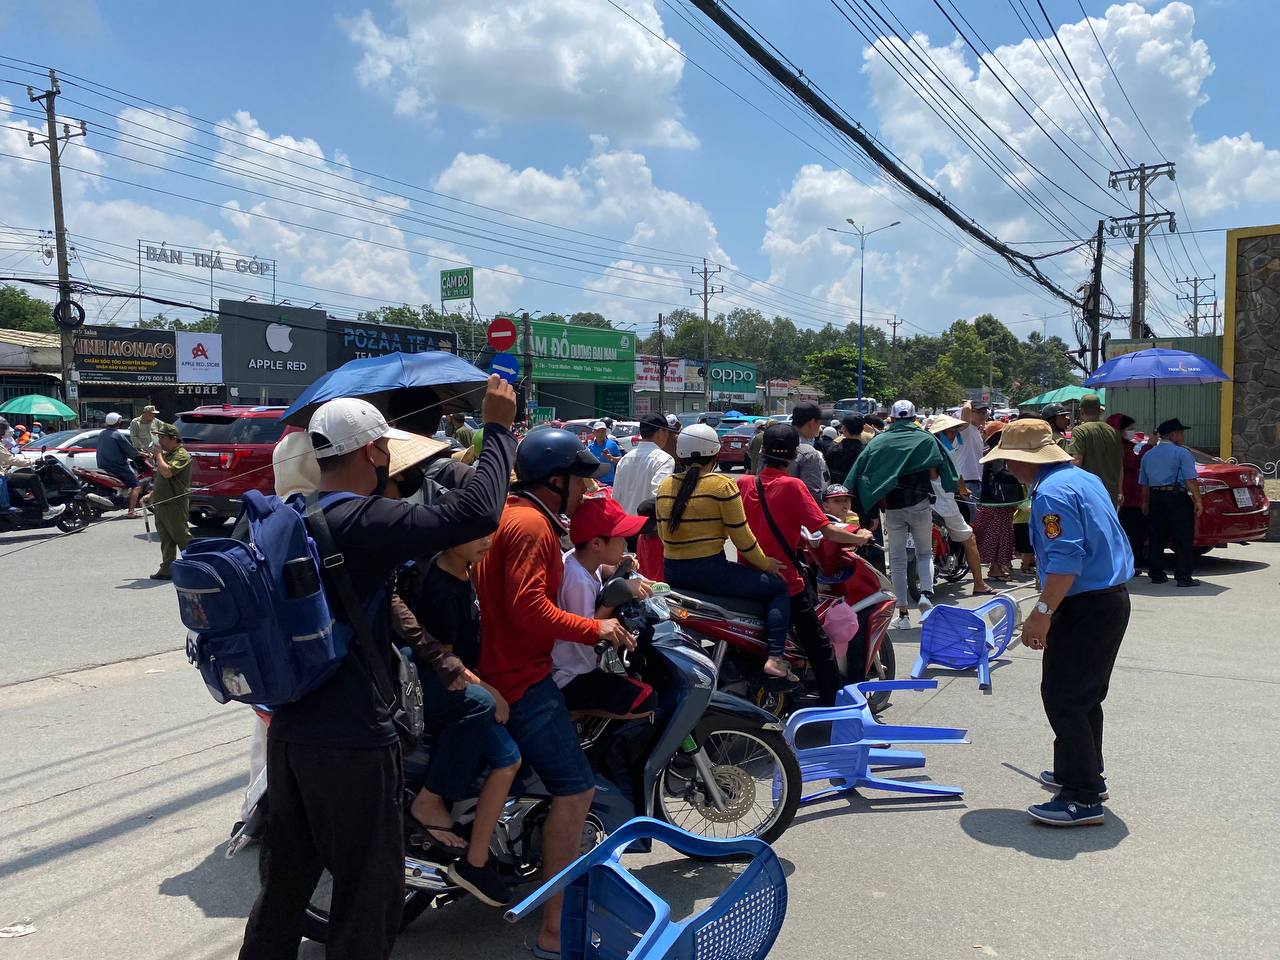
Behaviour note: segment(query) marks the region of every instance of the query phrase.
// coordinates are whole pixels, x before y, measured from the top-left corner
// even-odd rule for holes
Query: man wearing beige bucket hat
[[[1133,556],[1105,486],[1097,477],[1073,465],[1070,455],[1057,445],[1048,422],[1028,418],[1008,424],[983,461],[1004,460],[1010,473],[1031,489],[1030,536],[1040,575],[1041,594],[1020,636],[1025,647],[1043,650],[1041,693],[1045,711],[1055,735],[1053,768],[1040,773],[1041,783],[1057,791],[1054,800],[1027,808],[1034,819],[1055,826],[1099,825],[1106,818],[1102,802],[1107,796],[1102,752],[1103,710],[1112,669],[1131,614],[1126,582],[1133,576]]]

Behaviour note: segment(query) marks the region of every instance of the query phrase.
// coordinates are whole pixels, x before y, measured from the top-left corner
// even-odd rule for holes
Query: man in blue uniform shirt
[[[1103,712],[1110,676],[1131,613],[1126,583],[1133,575],[1133,556],[1107,490],[1097,477],[1073,465],[1070,455],[1056,444],[1048,422],[1030,419],[1011,422],[983,461],[1004,459],[1010,472],[1031,490],[1030,535],[1040,577],[1041,595],[1022,628],[1021,641],[1027,648],[1043,650],[1041,693],[1045,711],[1055,735],[1053,769],[1041,772],[1041,783],[1058,791],[1053,801],[1028,807],[1029,814],[1038,821],[1061,827],[1103,823],[1105,815],[1101,802],[1107,798],[1102,751]]]
[[[1148,517],[1148,564],[1151,583],[1158,584],[1167,582],[1163,564],[1163,554],[1166,542],[1171,542],[1174,551],[1176,584],[1180,587],[1195,587],[1201,584],[1192,577],[1195,521],[1203,511],[1194,457],[1184,445],[1186,427],[1175,417],[1158,425],[1160,443],[1143,456],[1139,474],[1143,495],[1142,510]]]

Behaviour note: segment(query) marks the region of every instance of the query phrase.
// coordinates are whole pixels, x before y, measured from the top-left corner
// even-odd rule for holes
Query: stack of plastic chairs
[[[754,837],[724,840],[699,837],[652,818],[642,817],[630,820],[508,912],[505,919],[515,922],[557,893],[564,893],[561,921],[561,960],[764,960],[782,927],[787,905],[786,877],[770,845]],[[632,842],[655,838],[683,854],[709,858],[748,857],[751,861],[720,896],[700,914],[682,922],[671,921],[669,905],[622,866],[619,858]]]
[[[1011,643],[1019,620],[1017,604],[1007,596],[996,596],[979,606],[969,609],[946,605],[937,605],[926,614],[922,622],[919,655],[911,672],[911,678],[921,678],[927,666],[932,664],[963,671],[976,670],[981,690],[991,690],[990,661],[1001,656]]]
[[[848,686],[838,692],[835,706],[807,708],[797,711],[790,716],[784,729],[784,736],[796,754],[804,783],[830,780],[830,786],[802,796],[801,803],[807,803],[859,788],[867,788],[913,794],[941,796],[957,796],[964,792],[961,787],[894,779],[877,775],[872,768],[916,768],[925,766],[925,757],[921,752],[888,749],[884,745],[908,743],[922,745],[968,744],[967,729],[880,724],[869,706],[866,695],[881,690],[936,690],[937,682],[932,680],[866,681]],[[800,744],[800,731],[810,724],[831,724],[829,743],[807,747]]]

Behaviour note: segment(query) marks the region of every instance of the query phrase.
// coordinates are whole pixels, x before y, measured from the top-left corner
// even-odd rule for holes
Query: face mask
[[[1136,431],[1133,429],[1126,429],[1123,433],[1125,440],[1130,441],[1134,441],[1136,438]]]

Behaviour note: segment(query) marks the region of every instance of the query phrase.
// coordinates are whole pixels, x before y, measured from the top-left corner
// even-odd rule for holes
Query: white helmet
[[[692,457],[713,458],[718,455],[720,448],[719,436],[714,428],[706,424],[696,424],[682,430],[677,439],[677,456],[682,459]]]

